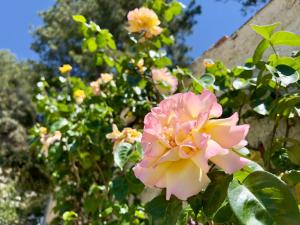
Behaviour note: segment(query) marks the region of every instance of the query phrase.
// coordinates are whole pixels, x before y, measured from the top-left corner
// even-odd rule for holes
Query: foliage
[[[35,98],[39,115],[43,119],[31,129],[32,148],[41,148],[39,157],[45,161],[54,185],[53,193],[56,203],[54,210],[57,217],[53,220],[53,224],[139,224],[262,224],[298,224],[300,216],[295,194],[299,193],[299,141],[290,137],[289,129],[295,124],[299,124],[299,86],[300,58],[297,52],[290,56],[280,56],[276,51],[277,45],[299,46],[300,37],[293,33],[282,31],[275,32],[276,24],[265,26],[253,26],[254,30],[263,37],[252,58],[248,59],[244,65],[229,69],[220,62],[205,63],[205,72],[202,76],[193,74],[186,68],[176,67],[165,51],[166,47],[173,44],[172,34],[166,25],[177,18],[181,5],[176,2],[155,1],[146,2],[146,6],[154,10],[161,21],[162,34],[147,39],[144,33],[129,33],[123,44],[127,49],[119,45],[110,31],[102,28],[82,15],[72,16],[83,38],[82,45],[83,59],[87,54],[95,59],[88,67],[103,67],[101,77],[88,85],[82,79],[71,75],[81,72],[75,69],[60,75],[58,69],[51,79],[43,77],[38,83]],[[242,120],[266,118],[273,122],[273,132],[268,142],[258,146],[250,146],[237,153],[252,160],[242,169],[232,175],[226,174],[213,166],[208,174],[211,181],[205,190],[183,202],[173,197],[166,202],[164,192],[144,203],[148,196],[145,186],[133,175],[132,168],[142,157],[143,151],[139,141],[145,115],[166,96],[159,91],[158,85],[168,85],[168,83],[155,83],[150,76],[153,68],[167,68],[169,75],[178,78],[178,92],[192,91],[197,94],[207,89],[215,92],[224,109],[223,116],[227,117],[237,110]],[[287,123],[285,136],[278,136],[276,132],[281,121]],[[270,48],[275,52],[264,60],[265,51]]]
[[[57,0],[53,7],[47,11],[40,13],[45,24],[34,32],[35,41],[32,45],[33,50],[37,52],[41,58],[41,66],[35,70],[41,69],[41,73],[51,75],[54,73],[53,68],[56,68],[62,64],[68,63],[75,67],[76,66],[77,75],[86,75],[91,79],[96,78],[97,74],[103,70],[102,66],[94,66],[95,59],[93,54],[83,54],[81,46],[81,34],[72,20],[72,15],[83,15],[89,20],[94,22],[99,25],[102,29],[109,29],[115,40],[119,48],[123,50],[130,46],[126,46],[128,37],[124,22],[128,11],[140,6],[146,1],[138,0],[129,0],[131,1],[117,0],[113,1],[107,0]],[[177,44],[166,46],[168,54],[171,57],[175,64],[186,65],[191,61],[187,54],[190,48],[185,41],[186,37],[191,34],[193,26],[196,24],[195,16],[201,13],[201,8],[192,0],[186,8],[181,16],[171,21],[170,12],[166,12],[172,26],[170,32]],[[158,0],[155,4],[156,11],[165,10],[162,6],[162,1]],[[176,11],[179,7],[173,6]]]
[[[48,188],[44,188],[50,183],[48,177],[45,173],[42,163],[34,158],[34,153],[29,151],[28,138],[26,129],[33,126],[35,122],[35,112],[34,105],[30,99],[33,93],[32,84],[36,82],[36,75],[33,71],[33,66],[32,62],[18,62],[15,57],[11,53],[4,51],[0,51],[0,76],[2,82],[0,88],[0,162],[1,209],[0,223],[19,224],[26,224],[29,215],[40,216],[44,206],[44,194]]]

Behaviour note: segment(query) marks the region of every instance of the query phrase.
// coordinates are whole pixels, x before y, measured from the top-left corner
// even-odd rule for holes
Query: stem
[[[271,170],[271,158],[274,145],[274,141],[278,126],[279,126],[280,117],[276,117],[275,123],[273,129],[271,139],[271,144],[269,150],[268,148],[267,161],[267,169],[270,170]]]

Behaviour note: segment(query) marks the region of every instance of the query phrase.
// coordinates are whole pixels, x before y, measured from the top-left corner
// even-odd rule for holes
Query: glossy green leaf
[[[72,17],[74,21],[81,23],[86,23],[87,21],[85,17],[81,15],[73,15]]]
[[[207,88],[213,85],[215,81],[215,77],[211,74],[205,73],[207,74],[203,74],[198,80],[201,86],[204,86],[202,87]]]
[[[275,33],[274,33],[271,38],[270,41],[274,46],[278,45],[295,46],[300,46],[300,36],[294,33],[286,31],[279,31]]]
[[[224,172],[218,171],[216,171],[210,174],[211,183],[208,186],[203,194],[203,211],[207,217],[213,218],[212,217],[217,211],[220,208],[226,197],[226,192],[223,190],[226,190],[229,184],[232,179],[232,176],[228,175],[227,176]]]
[[[253,62],[254,64],[258,63],[261,59],[265,51],[270,47],[270,42],[265,39],[263,40],[262,40],[256,48],[253,56]]]
[[[284,87],[286,87],[290,84],[295,83],[297,82],[299,78],[299,74],[296,70],[289,66],[285,65],[279,65],[276,67],[277,71],[279,77],[277,77],[277,81]]]
[[[294,186],[298,183],[300,182],[300,170],[290,170],[292,171],[288,171],[284,173],[281,179],[286,182],[289,186]]]
[[[269,25],[264,25],[262,26],[253,24],[252,26],[251,24],[252,29],[257,33],[266,39],[269,39],[271,36],[273,32],[280,24],[278,21],[277,23],[276,23]]]
[[[247,79],[239,78],[238,78],[234,80],[232,84],[235,89],[237,90],[242,89],[248,86],[249,82]]]
[[[300,215],[296,201],[289,189],[288,186],[274,175],[264,171],[256,171],[247,177],[242,184],[236,181],[231,182],[228,189],[228,197],[230,205],[234,213],[241,223],[247,225],[260,225],[281,224],[298,225],[300,220]]]
[[[60,119],[53,123],[50,128],[51,132],[57,131],[62,129],[63,128],[68,125],[69,121],[68,120],[64,118],[60,118]]]
[[[146,204],[145,209],[146,213],[150,216],[151,224],[156,225],[175,225],[182,209],[182,201],[181,201],[174,197],[171,197],[171,199],[167,201],[165,195],[166,194],[161,194]]]
[[[114,150],[113,154],[114,156],[114,161],[116,165],[122,169],[124,169],[123,168],[127,161],[129,156],[129,154],[132,148],[132,145],[128,143],[124,142],[123,142],[119,144],[118,144]]]
[[[72,211],[68,211],[64,213],[63,216],[63,220],[66,221],[72,221],[76,220],[78,216],[77,213],[76,213]]]

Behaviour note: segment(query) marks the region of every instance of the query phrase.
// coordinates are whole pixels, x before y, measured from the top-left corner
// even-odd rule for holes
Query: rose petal
[[[190,160],[181,160],[172,163],[166,172],[167,189],[166,198],[168,200],[170,199],[171,195],[175,195],[179,200],[185,200],[190,197],[198,193],[207,186],[210,181],[206,174],[200,169]]]
[[[228,150],[228,152],[227,154],[223,154],[217,155],[211,158],[210,159],[210,160],[225,171],[226,173],[231,174],[239,170],[245,166],[248,162],[248,160],[244,158],[239,156],[238,154],[233,152],[233,151]]]

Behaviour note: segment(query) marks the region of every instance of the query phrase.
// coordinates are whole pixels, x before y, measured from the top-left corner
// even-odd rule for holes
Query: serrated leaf
[[[234,213],[241,223],[247,225],[253,224],[258,225],[283,224],[298,225],[300,220],[300,215],[296,201],[289,189],[288,186],[274,175],[265,171],[256,171],[247,177],[242,184],[236,181],[231,182],[228,189],[228,197],[230,205]]]

